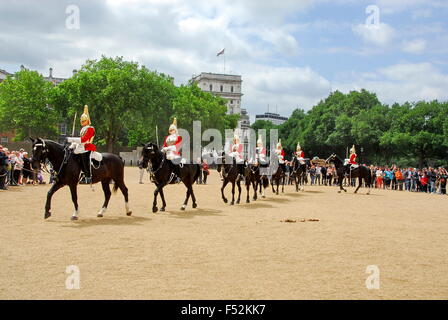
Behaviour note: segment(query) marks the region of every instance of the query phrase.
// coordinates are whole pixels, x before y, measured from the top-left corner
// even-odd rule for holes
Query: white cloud
[[[377,25],[363,24],[359,24],[353,27],[352,29],[354,33],[362,38],[366,43],[381,46],[385,46],[390,43],[395,36],[396,32],[392,27],[385,23],[381,23]]]
[[[350,82],[340,83],[335,84],[334,88],[338,89],[344,92],[361,88],[376,92],[380,101],[390,104],[397,102],[402,103],[408,101],[431,100],[436,99],[444,101],[448,99],[448,93],[446,89],[448,86],[448,75],[441,71],[432,64],[428,62],[421,63],[405,63],[397,64],[376,70],[373,78],[371,74],[367,76],[360,74],[355,75]]]
[[[420,54],[424,52],[426,48],[426,41],[423,39],[413,39],[415,40],[408,41],[404,41],[403,44],[402,49],[405,53],[406,52],[414,54]]]

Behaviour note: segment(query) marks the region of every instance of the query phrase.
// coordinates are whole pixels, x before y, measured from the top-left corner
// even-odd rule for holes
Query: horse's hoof
[[[250,200],[246,200],[246,203],[250,203]]]
[[[126,213],[127,216],[131,216],[132,215],[132,211],[130,211]]]
[[[78,220],[78,217],[74,216],[73,217],[72,215],[71,220],[74,221]]]
[[[161,212],[165,212],[165,208],[163,207],[161,208],[160,209]]]
[[[192,207],[195,208],[197,208],[197,204],[195,203],[193,203]]]
[[[240,200],[237,200],[236,203],[239,204],[240,204]]]
[[[223,199],[224,203],[228,203],[228,200],[227,199]]]
[[[153,207],[152,209],[153,213],[155,213],[159,210],[158,209],[157,207]]]
[[[266,198],[265,194],[264,196],[263,194],[262,198]]]
[[[185,211],[186,207],[184,204],[181,208],[182,211]]]
[[[103,214],[97,214],[97,217],[101,218],[102,216],[103,218]]]
[[[344,192],[346,192],[348,191],[344,189]]]
[[[234,204],[233,200],[230,204],[230,205],[234,205]]]
[[[341,193],[340,189],[338,192],[339,193]]]
[[[51,213],[49,212],[45,212],[44,217],[44,219],[46,219],[50,217],[51,215]]]

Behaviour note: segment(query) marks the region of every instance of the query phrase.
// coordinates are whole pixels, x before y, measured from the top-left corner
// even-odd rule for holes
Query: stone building
[[[275,113],[265,112],[267,113],[257,115],[255,116],[255,120],[262,120],[269,121],[275,125],[279,125],[282,124],[288,120],[288,118],[286,117],[280,116],[279,114]]]
[[[242,80],[241,75],[222,74],[202,72],[202,73],[192,78],[192,81],[197,84],[200,89],[206,92],[208,92],[221,97],[227,100],[227,114],[239,114],[240,118],[237,128],[242,139],[242,142],[245,147],[245,154],[247,155],[248,150],[247,139],[244,138],[250,127],[250,120],[246,109],[242,107],[241,101],[243,96],[242,89]],[[226,145],[230,145],[230,142],[226,140]]]

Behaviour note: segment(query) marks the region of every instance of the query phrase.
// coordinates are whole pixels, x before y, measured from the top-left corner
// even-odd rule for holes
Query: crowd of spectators
[[[45,183],[42,176],[41,171],[35,174],[31,166],[31,161],[27,153],[23,148],[18,151],[10,151],[6,148],[0,145],[0,190],[7,190],[9,186],[20,186],[28,184],[41,184]]]
[[[421,169],[413,168],[400,168],[396,166],[375,166],[371,165],[370,168],[372,176],[371,181],[373,187],[378,189],[428,193],[446,195],[446,188],[448,177],[448,170],[443,167],[435,168],[430,167]],[[336,170],[332,164],[318,165],[317,164],[310,167],[304,183],[312,185],[326,185],[331,186],[339,184]],[[286,162],[286,184],[294,184],[293,180],[289,178],[291,170],[290,163]],[[358,183],[358,178],[353,178],[349,181],[349,177],[345,177],[343,184],[345,186],[349,185],[354,186]]]

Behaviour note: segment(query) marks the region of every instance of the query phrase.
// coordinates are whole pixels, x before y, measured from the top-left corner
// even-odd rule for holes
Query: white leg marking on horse
[[[130,212],[129,205],[129,203],[127,202],[125,202],[126,213]]]
[[[99,216],[101,216],[106,212],[107,208],[106,207],[102,207],[98,213]]]

